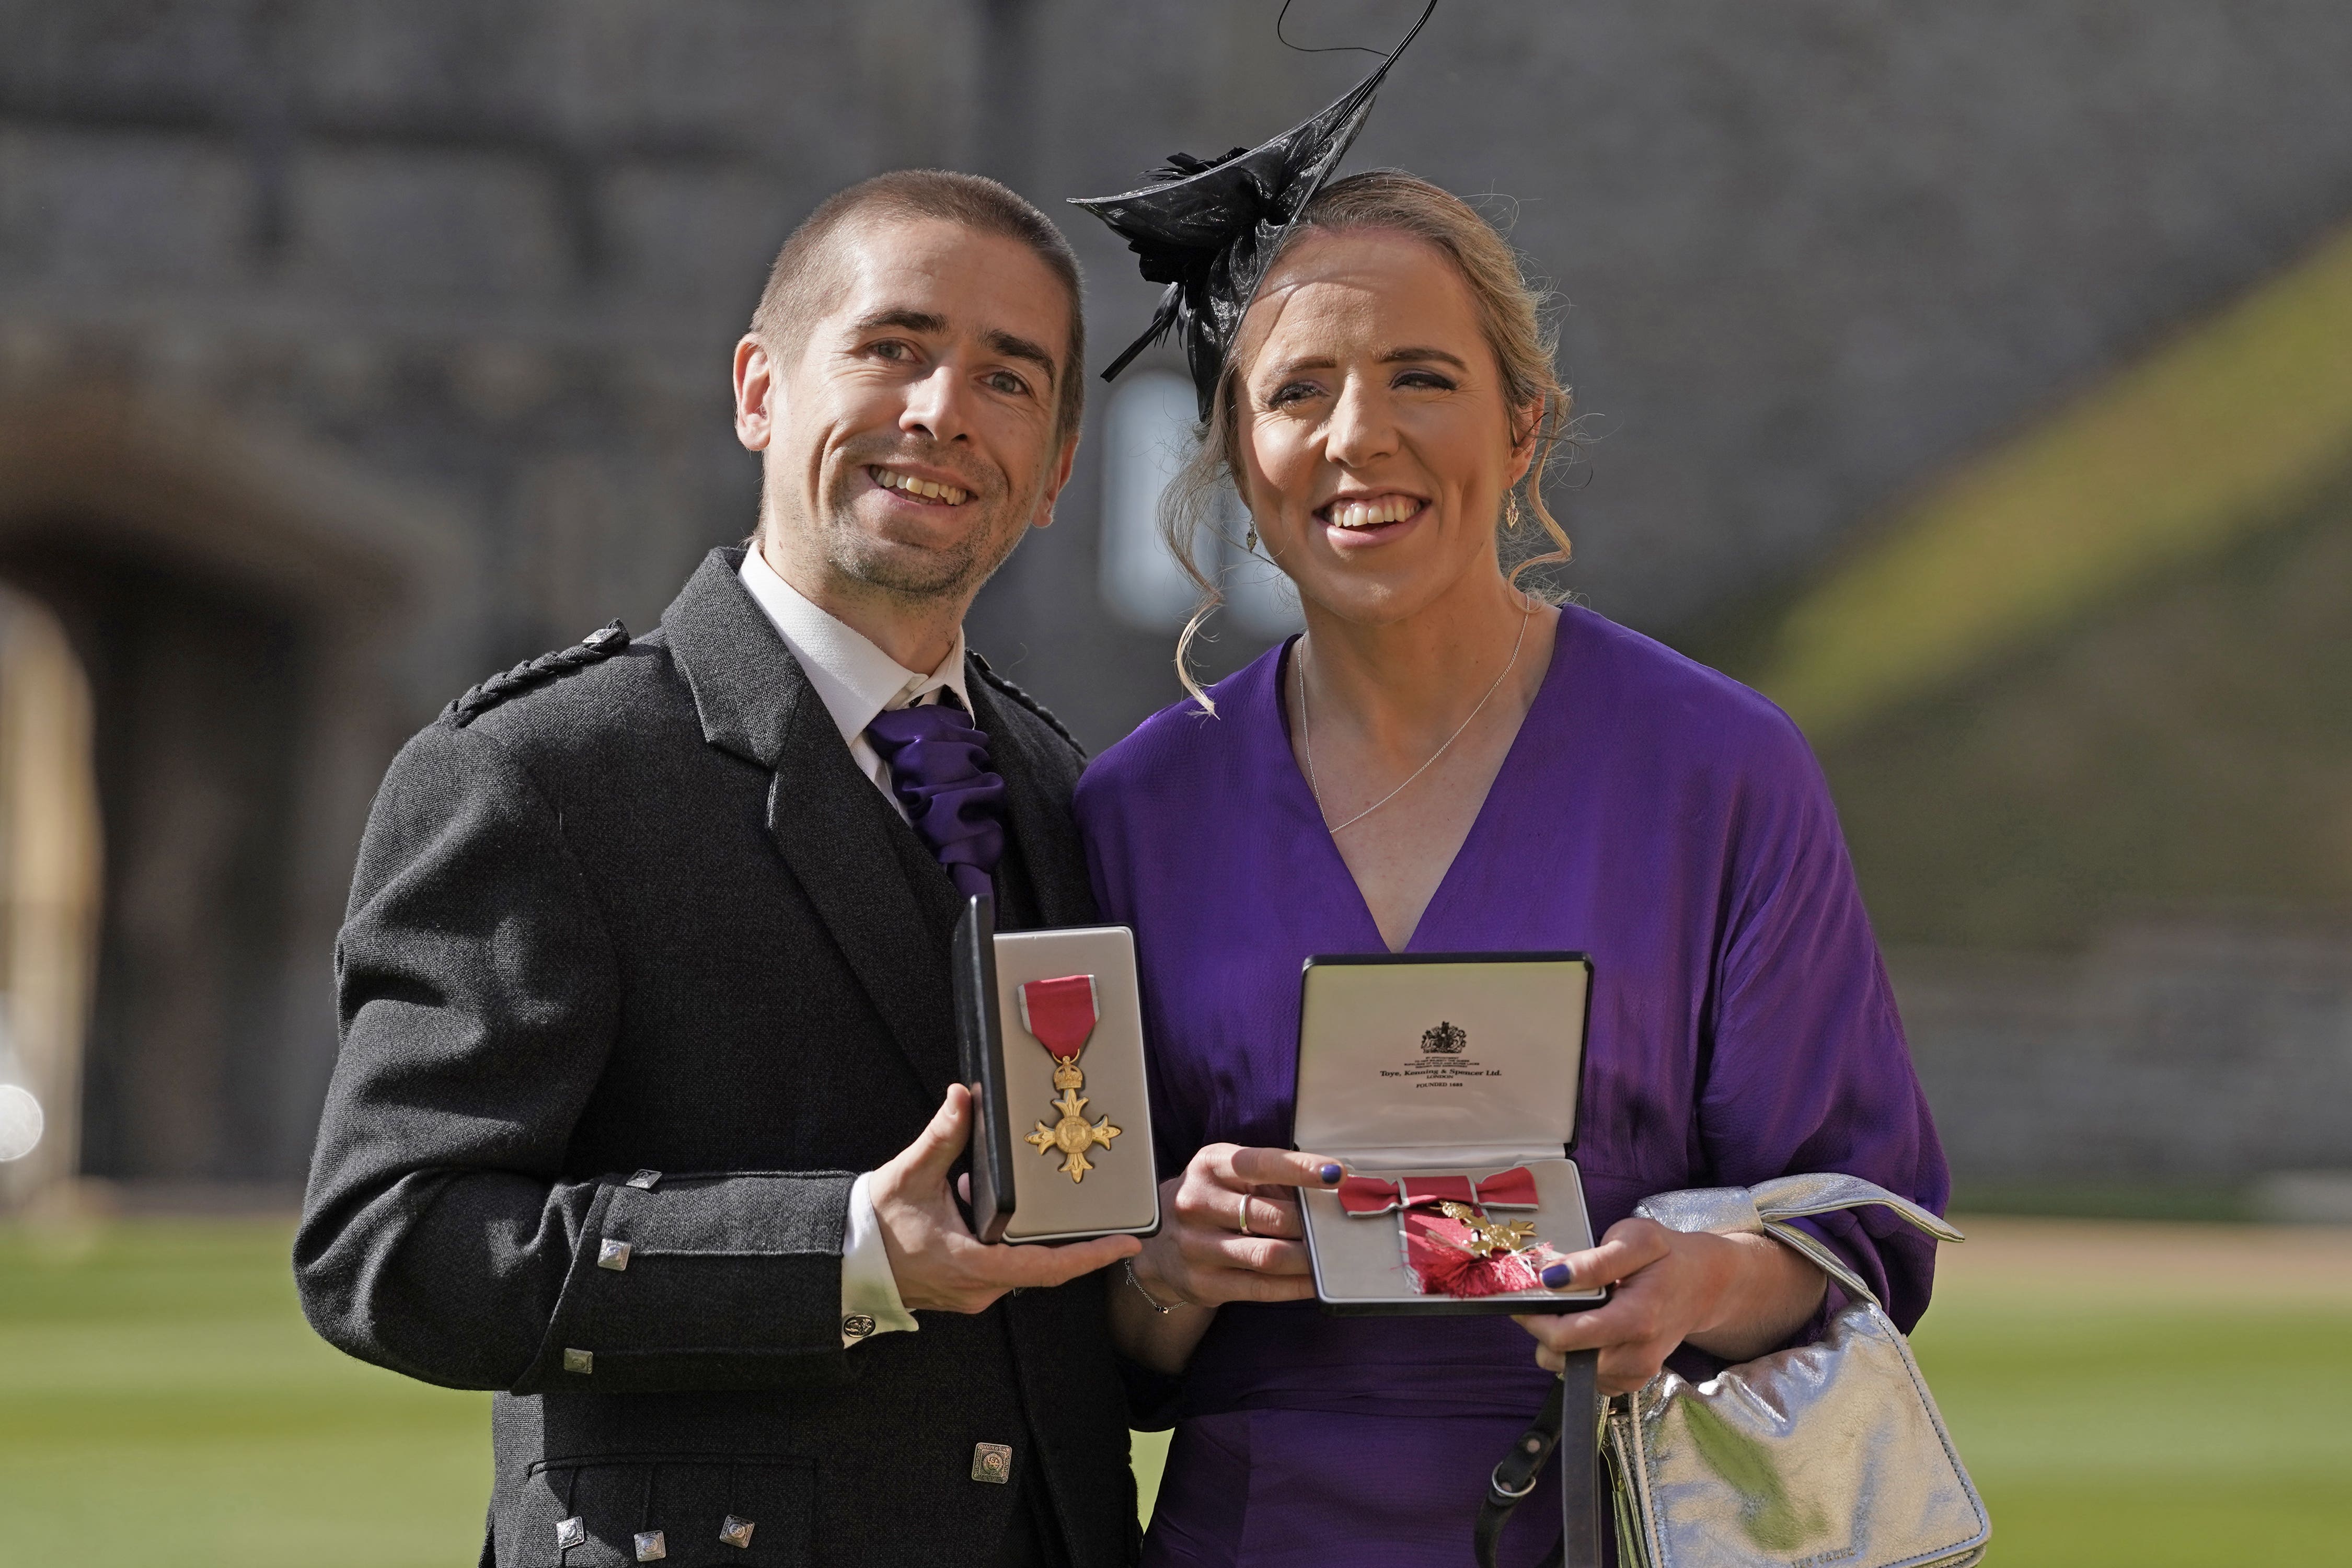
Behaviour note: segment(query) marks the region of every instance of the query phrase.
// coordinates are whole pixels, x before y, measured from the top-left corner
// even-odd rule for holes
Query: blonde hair
[[[1551,548],[1528,552],[1507,570],[1514,587],[1530,569],[1570,560],[1571,541],[1544,501],[1541,482],[1555,447],[1573,444],[1570,427],[1571,398],[1555,366],[1557,330],[1547,319],[1548,295],[1529,281],[1512,248],[1492,224],[1465,202],[1434,184],[1402,171],[1385,170],[1352,174],[1331,183],[1310,202],[1266,270],[1307,233],[1391,229],[1432,244],[1450,260],[1469,289],[1484,335],[1500,368],[1506,405],[1514,414],[1540,401],[1541,411],[1534,432],[1513,431],[1514,444],[1532,434],[1538,445],[1524,480],[1507,493],[1497,533],[1515,533],[1522,507],[1536,520]],[[1174,667],[1186,691],[1212,713],[1215,710],[1189,668],[1189,648],[1201,627],[1224,600],[1221,587],[1196,564],[1194,551],[1202,528],[1213,530],[1227,486],[1240,492],[1235,458],[1239,436],[1239,363],[1230,353],[1216,387],[1211,420],[1198,430],[1198,448],[1163,494],[1160,521],[1167,545],[1202,595],[1177,642]]]

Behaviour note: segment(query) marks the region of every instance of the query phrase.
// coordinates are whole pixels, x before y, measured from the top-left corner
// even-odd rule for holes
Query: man
[[[980,1245],[949,1184],[971,1121],[950,1020],[948,945],[962,888],[994,889],[1000,925],[1088,924],[1094,910],[1067,802],[1082,757],[1056,722],[963,648],[961,621],[974,594],[1030,527],[1046,526],[1077,442],[1083,347],[1076,261],[1052,224],[1004,187],[967,175],[908,171],[832,197],[786,243],[735,363],[738,437],[763,457],[761,522],[751,551],[714,551],[646,637],[613,628],[471,690],[400,754],[373,809],[337,956],[343,1036],[295,1256],[306,1312],[322,1335],[356,1356],[435,1384],[492,1390],[496,1475],[485,1563],[1114,1563],[1133,1554],[1136,1503],[1097,1271],[1136,1250],[1129,1237],[1051,1248]]]

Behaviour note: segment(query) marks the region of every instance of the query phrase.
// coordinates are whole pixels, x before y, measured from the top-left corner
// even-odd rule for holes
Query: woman
[[[1462,201],[1409,174],[1376,172],[1324,187],[1283,236],[1213,382],[1201,470],[1226,474],[1248,507],[1256,542],[1299,590],[1307,633],[1140,728],[1087,773],[1077,800],[1104,913],[1137,930],[1160,1149],[1183,1164],[1163,1184],[1165,1223],[1113,1295],[1116,1331],[1131,1358],[1184,1379],[1177,1427],[1145,1555],[1149,1563],[1462,1563],[1487,1470],[1537,1409],[1566,1351],[1598,1347],[1604,1389],[1635,1388],[1671,1357],[1696,1372],[1811,1337],[1829,1306],[1821,1272],[1769,1238],[1678,1235],[1626,1215],[1646,1194],[1811,1171],[1849,1171],[1940,1209],[1947,1177],[1823,783],[1801,736],[1761,697],[1588,611],[1536,599],[1503,571],[1502,546],[1535,523],[1566,547],[1539,495],[1541,469],[1568,411],[1532,295],[1501,237]],[[1294,1186],[1337,1178],[1322,1154],[1288,1151],[1300,962],[1309,953],[1579,949],[1596,961],[1577,1156],[1601,1244],[1547,1274],[1547,1284],[1618,1287],[1606,1308],[1556,1317],[1329,1318],[1313,1306]],[[1836,1216],[1817,1229],[1872,1282],[1906,1328],[1926,1307],[1933,1254],[1905,1227]],[[1518,1525],[1506,1559],[1534,1563],[1558,1533]],[[1522,1516],[1557,1521],[1557,1504],[1539,1495]]]

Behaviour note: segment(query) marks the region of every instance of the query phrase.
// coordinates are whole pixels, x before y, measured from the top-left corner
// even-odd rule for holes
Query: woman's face
[[[1311,604],[1347,619],[1383,625],[1411,616],[1456,588],[1496,577],[1495,526],[1505,492],[1528,468],[1535,408],[1511,409],[1466,283],[1442,250],[1397,230],[1310,233],[1271,272],[1241,332],[1237,472],[1265,547]]]

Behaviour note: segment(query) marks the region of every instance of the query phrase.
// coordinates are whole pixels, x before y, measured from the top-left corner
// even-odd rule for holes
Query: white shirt
[[[972,709],[965,684],[965,642],[961,627],[947,660],[928,676],[908,670],[860,633],[816,605],[787,583],[753,549],[748,552],[739,575],[799,664],[834,721],[854,761],[903,817],[907,815],[891,787],[891,771],[865,733],[875,718],[886,711],[937,701],[941,691],[952,691],[969,713]],[[841,1291],[842,1339],[845,1348],[881,1332],[919,1330],[896,1286],[870,1192],[871,1173],[866,1173],[852,1186],[844,1247]]]
[[[881,712],[938,700],[940,691],[952,691],[968,713],[972,710],[965,678],[966,644],[961,627],[947,660],[928,676],[908,670],[863,635],[814,604],[776,574],[757,550],[748,551],[739,574],[797,660],[839,730],[854,761],[904,817],[905,813],[891,788],[889,770],[865,732]]]

